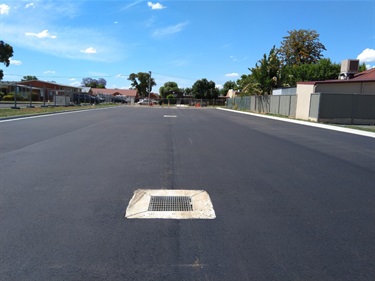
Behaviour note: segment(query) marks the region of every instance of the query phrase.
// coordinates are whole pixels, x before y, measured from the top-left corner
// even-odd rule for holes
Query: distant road
[[[371,138],[213,109],[160,108],[152,107],[117,107],[100,110],[87,111],[0,123],[0,280],[267,280],[374,280],[375,272],[375,139]],[[200,220],[125,219],[125,210],[136,189],[199,189],[207,191],[211,198],[216,214],[216,220]]]

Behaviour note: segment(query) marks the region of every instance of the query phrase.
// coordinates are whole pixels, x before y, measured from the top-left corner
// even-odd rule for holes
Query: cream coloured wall
[[[314,89],[315,85],[313,84],[297,84],[297,90],[296,95],[297,93],[296,114],[296,119],[299,119],[308,120],[309,116],[309,112],[310,104],[311,94],[314,93]]]

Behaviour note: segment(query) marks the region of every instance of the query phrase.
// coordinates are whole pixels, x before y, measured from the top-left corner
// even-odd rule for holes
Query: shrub
[[[3,100],[6,101],[14,101],[14,94],[16,93],[12,92],[8,94],[3,96]],[[23,101],[28,100],[21,96],[21,94],[18,94],[17,97],[17,101]]]

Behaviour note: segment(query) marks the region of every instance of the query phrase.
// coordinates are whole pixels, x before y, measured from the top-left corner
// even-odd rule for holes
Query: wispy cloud
[[[10,10],[10,6],[9,6],[5,4],[0,4],[0,15],[5,15],[9,14]]]
[[[149,2],[147,3],[148,7],[149,7],[153,10],[159,10],[164,9],[167,7],[159,3],[155,3]]]
[[[45,74],[55,74],[56,72],[52,70],[48,70],[46,71],[42,72]]]
[[[21,61],[12,59],[10,57],[10,64],[13,65],[20,65],[23,63]]]
[[[229,73],[224,75],[227,77],[237,77],[240,75],[237,73]]]
[[[25,33],[26,36],[36,37],[41,39],[46,38],[56,39],[57,37],[56,35],[52,35],[47,31],[49,30],[44,30],[38,33],[26,32]]]
[[[153,37],[163,37],[175,34],[176,33],[181,32],[183,29],[188,23],[186,22],[182,23],[181,23],[171,26],[170,26],[163,28],[158,29],[153,32]]]
[[[245,61],[249,58],[247,56],[240,58],[239,58],[235,56],[231,56],[229,57],[232,61],[237,62]]]
[[[88,48],[87,48],[83,50],[79,51],[82,53],[89,54],[93,54],[97,53],[97,50],[95,48],[91,47],[90,47]]]
[[[128,4],[122,8],[122,10],[126,10],[141,3],[142,2],[144,1],[142,0],[137,0],[133,2]]]
[[[33,3],[29,3],[25,5],[25,8],[35,7],[35,4]]]

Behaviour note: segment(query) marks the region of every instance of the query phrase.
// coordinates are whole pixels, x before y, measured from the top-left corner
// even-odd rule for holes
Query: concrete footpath
[[[294,123],[302,125],[316,127],[330,130],[342,132],[359,135],[369,137],[375,138],[375,132],[362,131],[362,130],[355,129],[343,127],[339,125],[316,123],[314,122],[298,120],[292,119],[285,117],[285,118],[267,115],[235,110],[223,108],[217,108],[220,110],[228,111],[237,113],[242,114],[260,117],[261,118],[265,118],[282,121],[285,122]],[[363,127],[365,126],[360,126]],[[370,126],[373,127],[375,126]]]

